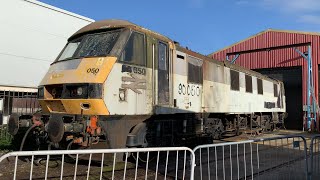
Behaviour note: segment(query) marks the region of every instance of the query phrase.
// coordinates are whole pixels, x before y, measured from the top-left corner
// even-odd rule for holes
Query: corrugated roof
[[[291,33],[298,34],[313,35],[320,36],[320,33],[318,32],[308,32],[302,31],[288,30],[272,29],[268,29],[263,31],[262,31],[256,34],[244,39],[233,44],[225,47],[208,55],[209,56],[211,56],[216,53],[227,49],[239,44],[243,42],[256,37],[262,34],[269,32],[276,32]]]

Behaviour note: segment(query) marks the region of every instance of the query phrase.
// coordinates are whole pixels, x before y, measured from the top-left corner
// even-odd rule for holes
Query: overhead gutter
[[[46,4],[36,0],[21,0],[23,1],[37,5],[54,11],[70,16],[83,20],[89,22],[94,22],[95,20],[79,15],[62,9]]]

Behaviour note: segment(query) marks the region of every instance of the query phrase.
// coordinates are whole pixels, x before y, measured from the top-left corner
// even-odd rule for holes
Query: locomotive
[[[66,45],[51,66],[38,87],[38,99],[43,112],[27,118],[19,118],[12,116],[9,121],[9,128],[12,134],[16,134],[19,128],[33,127],[37,138],[44,139],[57,147],[68,147],[75,145],[82,147],[89,147],[103,140],[107,141],[107,148],[177,146],[184,145],[202,139],[218,139],[227,134],[239,135],[242,131],[257,129],[264,131],[270,131],[283,124],[286,114],[284,87],[282,82],[268,77],[256,72],[225,61],[219,61],[192,51],[181,46],[176,42],[160,34],[124,20],[105,20],[91,23],[79,30],[70,37]]]

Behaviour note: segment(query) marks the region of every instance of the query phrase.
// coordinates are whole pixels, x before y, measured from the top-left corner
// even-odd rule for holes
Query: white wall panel
[[[79,29],[93,21],[92,19],[86,18],[34,0],[1,0],[0,11],[0,81],[0,85],[24,86],[31,87],[36,87],[46,72],[50,64],[56,57],[67,42],[67,38]]]

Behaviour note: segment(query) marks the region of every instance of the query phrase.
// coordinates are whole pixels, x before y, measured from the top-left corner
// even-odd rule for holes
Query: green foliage
[[[8,125],[0,125],[0,150],[7,150],[12,149],[12,136],[8,133],[7,126]]]
[[[0,139],[0,150],[7,150],[12,149],[11,138],[2,138],[4,139]]]

